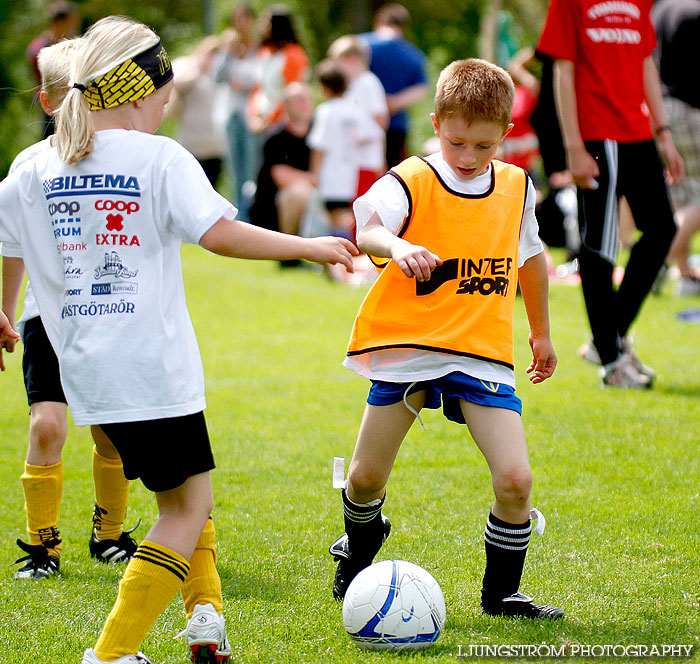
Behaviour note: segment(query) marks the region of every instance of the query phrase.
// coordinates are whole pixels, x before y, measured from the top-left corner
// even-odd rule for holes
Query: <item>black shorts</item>
[[[120,423],[102,424],[101,428],[113,443],[120,455],[123,465],[126,478],[131,480],[139,478],[148,489],[155,492],[165,491],[179,487],[191,476],[211,470],[215,467],[203,411],[191,415],[153,420]]]
[[[58,359],[51,345],[44,328],[41,318],[37,316],[25,322],[22,335],[23,347],[23,369],[25,386],[29,405],[39,402],[49,401],[54,402],[67,403],[61,383]]]

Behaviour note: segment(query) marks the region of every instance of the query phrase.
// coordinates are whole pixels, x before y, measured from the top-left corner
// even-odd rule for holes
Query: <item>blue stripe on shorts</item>
[[[417,382],[408,391],[408,395],[421,391],[427,392],[424,408],[438,409],[442,400],[443,413],[447,419],[461,424],[465,422],[459,403],[459,399],[484,406],[509,409],[522,414],[522,404],[513,387],[502,383],[497,383],[481,380],[460,372],[453,372],[439,378]],[[401,402],[410,383],[395,383],[372,380],[367,400],[370,405],[381,406]]]

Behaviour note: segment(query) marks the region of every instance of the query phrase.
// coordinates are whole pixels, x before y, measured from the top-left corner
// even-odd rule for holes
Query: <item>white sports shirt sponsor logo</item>
[[[602,2],[594,5],[588,10],[587,15],[589,18],[594,20],[606,15],[613,14],[622,14],[627,15],[635,19],[639,19],[641,15],[639,8],[634,3],[617,0]]]
[[[95,202],[95,210],[115,210],[121,212],[126,212],[127,215],[140,210],[140,206],[138,202],[134,201],[119,201],[100,199]]]

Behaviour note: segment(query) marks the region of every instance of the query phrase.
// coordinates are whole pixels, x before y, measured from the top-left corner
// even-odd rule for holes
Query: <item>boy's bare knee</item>
[[[532,474],[530,468],[513,468],[493,478],[493,485],[497,500],[502,503],[516,506],[524,503],[529,499],[532,486]]]
[[[366,502],[375,498],[377,494],[383,492],[386,482],[385,476],[369,471],[354,471],[351,469],[348,475],[348,483],[351,493],[361,497],[360,502]]]

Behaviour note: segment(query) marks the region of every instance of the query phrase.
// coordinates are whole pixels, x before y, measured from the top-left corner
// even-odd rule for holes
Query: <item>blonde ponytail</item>
[[[62,104],[55,114],[56,132],[56,140],[59,156],[65,163],[70,164],[78,162],[89,156],[93,148],[95,129],[92,112],[81,90],[76,85],[84,89],[94,80],[110,71],[120,64],[158,42],[158,36],[145,25],[128,17],[118,16],[110,16],[100,20],[89,29],[81,40],[81,45],[73,57],[70,72],[70,88]]]
[[[79,89],[71,87],[55,116],[56,132],[56,140],[59,156],[67,165],[81,161],[91,153],[95,135],[95,129],[92,115],[87,103]]]

